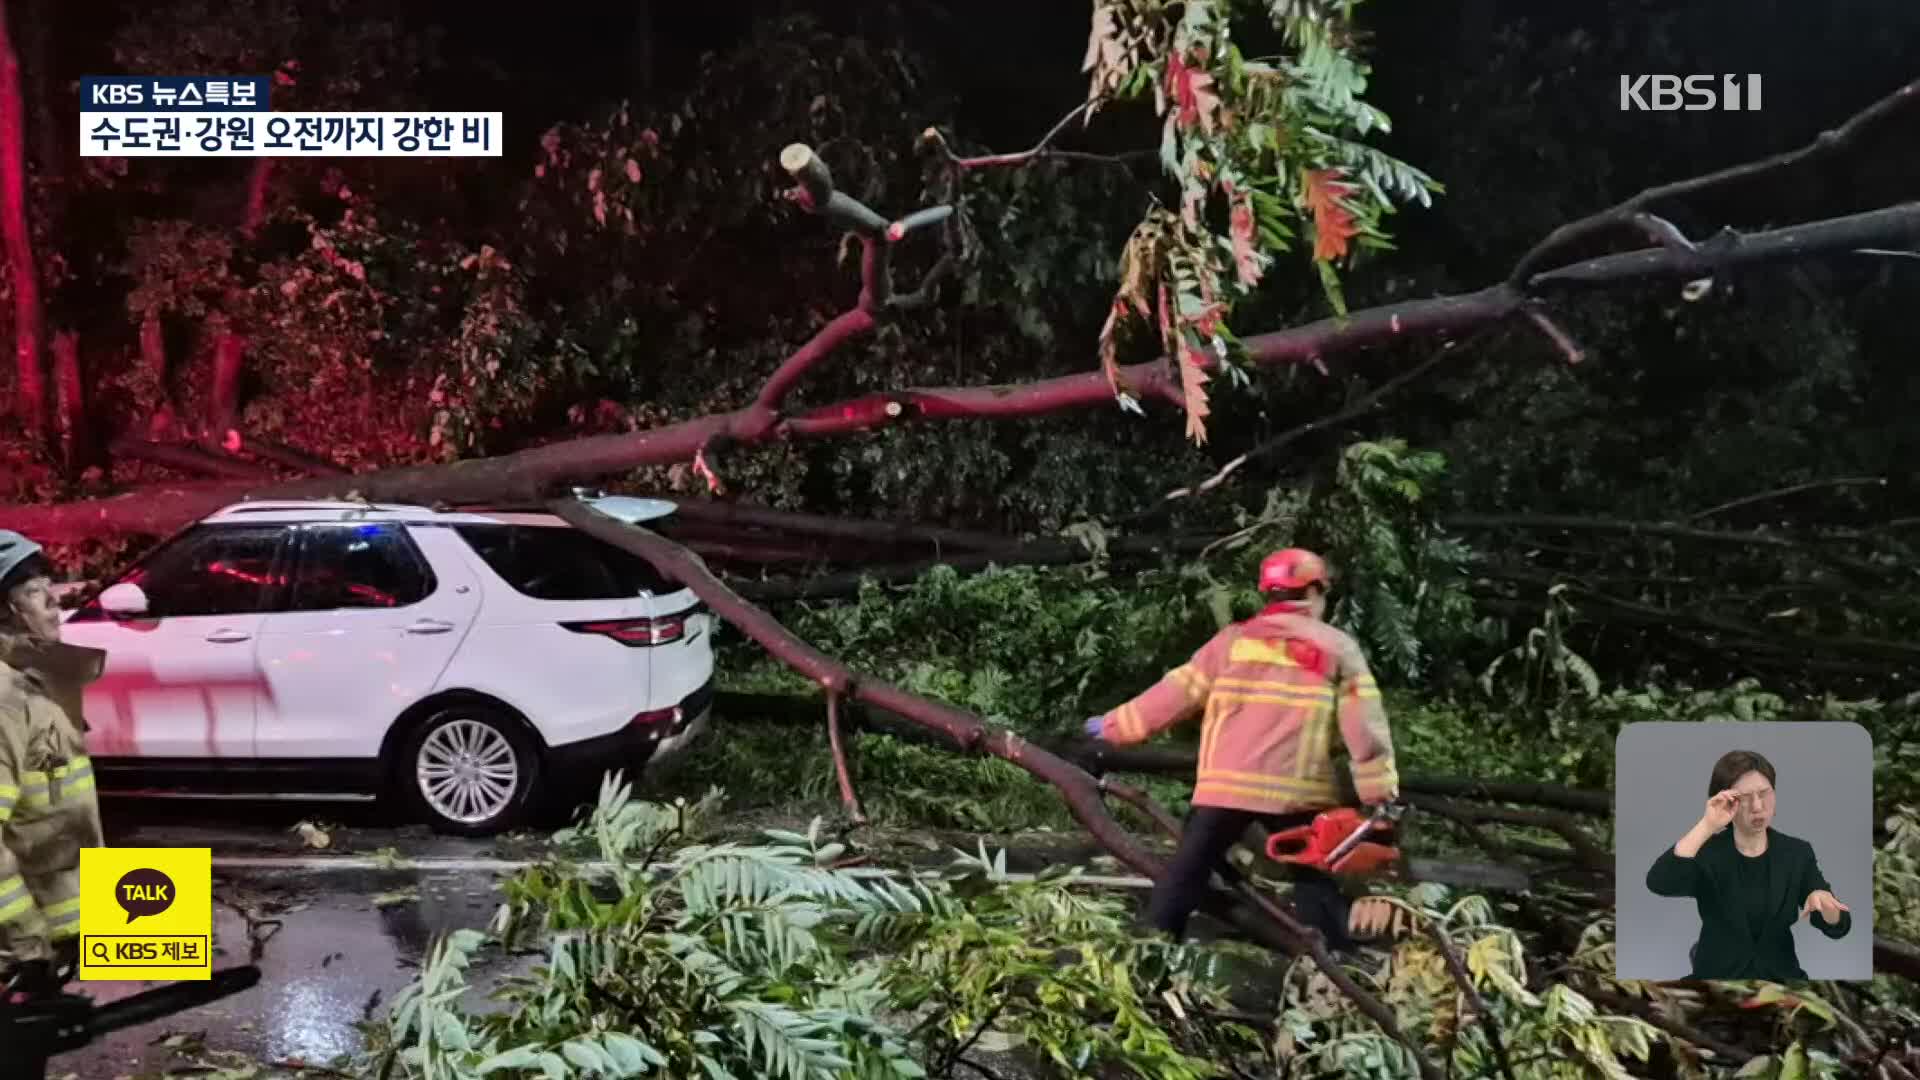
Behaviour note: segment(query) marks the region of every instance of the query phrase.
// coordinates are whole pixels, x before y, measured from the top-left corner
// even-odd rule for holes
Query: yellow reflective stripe
[[[1203,715],[1201,739],[1198,761],[1204,763],[1209,760],[1221,726],[1220,718],[1224,707],[1216,695],[1208,698]]]
[[[1331,685],[1320,681],[1304,682],[1298,679],[1257,679],[1233,676],[1222,676],[1215,680],[1215,688],[1227,688],[1246,691],[1306,694],[1324,700],[1332,700],[1333,692]]]
[[[1311,709],[1316,710],[1330,708],[1334,700],[1327,694],[1297,693],[1255,693],[1216,687],[1213,693],[1214,697],[1227,704],[1253,704],[1286,706],[1297,709]]]
[[[1351,771],[1356,778],[1383,776],[1395,774],[1395,760],[1390,756],[1382,756],[1363,762],[1350,762]]]
[[[84,774],[69,777],[58,787],[58,795],[62,798],[78,795],[94,790],[96,782],[94,775],[90,771]]]
[[[1211,681],[1202,673],[1190,664],[1173,669],[1167,677],[1177,683],[1186,693],[1190,699],[1197,699],[1206,695],[1210,691]]]
[[[91,774],[92,764],[89,757],[85,755],[77,755],[69,760],[64,764],[53,769],[50,774],[54,780]]]
[[[1338,792],[1331,782],[1291,781],[1281,784],[1253,784],[1222,780],[1204,775],[1196,783],[1195,796],[1211,791],[1273,801],[1285,801],[1291,799],[1333,799]]]
[[[45,772],[28,772],[22,774],[20,805],[42,809],[48,806],[50,801],[49,779]]]
[[[1362,675],[1348,681],[1345,690],[1345,696],[1358,699],[1376,699],[1381,696],[1377,684],[1371,675]]]
[[[1283,645],[1259,638],[1242,638],[1234,641],[1229,653],[1229,660],[1233,663],[1264,663],[1287,667],[1299,666]]]
[[[34,901],[22,878],[16,875],[5,879],[0,879],[0,923],[9,922],[34,910]]]
[[[78,918],[81,907],[80,897],[76,896],[46,906],[42,909],[50,920],[61,921],[72,918]]]
[[[1269,683],[1241,685],[1220,680],[1215,683],[1213,692],[1238,698],[1268,700],[1279,699],[1311,705],[1331,705],[1334,701],[1334,695],[1330,686],[1305,686]]]
[[[14,807],[19,796],[19,791],[17,787],[10,785],[0,785],[0,823],[4,823],[11,818]]]
[[[1317,786],[1325,782],[1310,778],[1282,777],[1267,773],[1207,767],[1200,770],[1198,776],[1203,779],[1216,778],[1258,786],[1265,785],[1303,785]]]
[[[1299,739],[1295,774],[1304,777],[1326,778],[1330,772],[1330,746],[1333,727],[1331,709],[1323,707],[1314,711],[1304,722]]]

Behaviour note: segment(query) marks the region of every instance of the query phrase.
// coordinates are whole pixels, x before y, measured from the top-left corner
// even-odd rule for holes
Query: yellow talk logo
[[[81,980],[206,980],[211,978],[212,926],[211,853],[209,848],[108,848],[82,848],[80,867],[81,927]]]

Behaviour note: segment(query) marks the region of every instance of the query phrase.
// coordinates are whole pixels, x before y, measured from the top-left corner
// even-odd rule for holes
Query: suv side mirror
[[[118,618],[131,618],[147,614],[149,605],[148,597],[140,586],[130,583],[112,585],[101,593],[98,601],[101,609],[111,616]]]

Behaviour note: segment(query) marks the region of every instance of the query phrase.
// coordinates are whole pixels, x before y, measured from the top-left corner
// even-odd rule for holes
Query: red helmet
[[[1316,583],[1325,588],[1331,585],[1331,574],[1324,560],[1314,552],[1299,548],[1291,548],[1270,554],[1261,564],[1259,574],[1259,590],[1263,593],[1279,590],[1301,589]]]

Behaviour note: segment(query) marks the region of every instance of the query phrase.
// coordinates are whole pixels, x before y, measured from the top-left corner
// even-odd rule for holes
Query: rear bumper
[[[592,774],[614,769],[636,769],[660,754],[673,754],[704,729],[714,696],[714,685],[711,679],[676,705],[670,721],[651,724],[630,724],[612,733],[551,748],[548,754],[548,768],[559,775]]]

